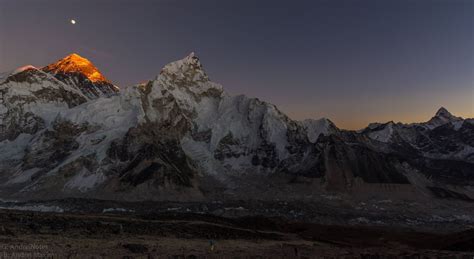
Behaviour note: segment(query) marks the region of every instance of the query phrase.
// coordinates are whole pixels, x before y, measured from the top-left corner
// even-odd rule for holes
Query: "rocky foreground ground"
[[[11,210],[0,210],[0,258],[190,258],[245,258],[249,257],[268,258],[309,258],[332,257],[367,258],[435,258],[439,257],[452,258],[474,258],[474,229],[467,229],[459,232],[438,234],[405,228],[358,226],[323,225],[315,223],[306,223],[273,217],[248,217],[228,218],[205,214],[171,212],[140,214],[130,214],[110,211],[106,213],[38,212]]]

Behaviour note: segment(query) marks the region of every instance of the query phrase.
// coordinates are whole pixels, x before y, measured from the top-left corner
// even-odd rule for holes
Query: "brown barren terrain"
[[[425,233],[407,229],[383,227],[345,226],[332,226],[309,223],[294,222],[277,218],[247,217],[232,219],[208,215],[187,213],[166,213],[141,215],[109,214],[50,213],[4,210],[0,211],[0,257],[42,258],[46,257],[61,258],[231,258],[239,257],[286,258],[348,257],[353,258],[366,258],[429,257],[472,258],[474,254],[474,230],[443,234]]]

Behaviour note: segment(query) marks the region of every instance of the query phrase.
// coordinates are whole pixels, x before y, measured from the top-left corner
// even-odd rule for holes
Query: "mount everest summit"
[[[435,199],[453,199],[469,201],[474,200],[474,120],[456,117],[442,107],[428,122],[408,124],[390,122],[382,124],[375,123],[358,132],[339,129],[329,119],[294,121],[271,104],[243,95],[233,96],[226,93],[220,85],[210,81],[198,58],[192,53],[183,59],[166,65],[156,78],[146,83],[121,89],[107,80],[90,61],[76,54],[72,54],[57,62],[42,68],[28,66],[0,75],[0,197],[15,199],[47,199],[73,197],[125,200],[174,200],[178,201],[203,200],[218,197],[249,198],[264,197],[266,193],[272,198],[307,197],[314,192],[368,193],[376,195],[390,189],[389,195],[400,196],[420,195]]]

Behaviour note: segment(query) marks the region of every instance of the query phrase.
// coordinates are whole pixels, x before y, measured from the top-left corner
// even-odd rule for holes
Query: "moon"
[[[74,19],[72,19],[70,20],[71,24],[74,24],[72,25],[76,24],[76,21]]]

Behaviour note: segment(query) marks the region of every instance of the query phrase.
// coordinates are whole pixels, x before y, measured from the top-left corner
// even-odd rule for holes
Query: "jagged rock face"
[[[80,143],[76,141],[76,136],[87,130],[88,125],[75,125],[67,121],[62,121],[58,120],[53,123],[52,128],[45,130],[34,139],[33,143],[26,148],[21,167],[22,171],[34,170],[34,174],[30,175],[30,179],[33,180],[38,179],[46,174],[56,167],[61,163],[79,147]]]
[[[54,78],[35,68],[28,68],[28,69],[14,73],[5,78],[0,84],[0,141],[7,140],[14,140],[21,134],[34,134],[45,127],[48,122],[56,116],[59,110],[71,108],[80,104],[86,102],[86,97],[79,92],[63,84]]]
[[[157,77],[145,84],[126,88],[118,94],[111,95],[97,84],[106,80],[93,66],[78,67],[72,56],[42,70],[34,69],[15,74],[0,84],[2,96],[2,126],[5,130],[0,137],[0,178],[3,182],[3,192],[18,197],[30,197],[34,194],[41,198],[69,196],[132,200],[189,200],[204,199],[208,190],[202,187],[205,180],[211,177],[223,193],[229,188],[238,198],[240,186],[233,180],[260,188],[267,186],[265,182],[250,182],[253,175],[267,176],[280,175],[312,179],[328,190],[349,192],[361,183],[411,185],[432,191],[434,195],[458,195],[447,185],[473,186],[474,169],[473,152],[474,127],[472,121],[458,118],[441,109],[430,122],[406,125],[398,123],[374,124],[359,132],[340,130],[329,119],[293,121],[271,104],[241,95],[231,96],[224,92],[221,85],[211,82],[198,58],[193,53],[183,59],[165,66]],[[96,84],[92,87],[69,81],[75,73],[83,77],[81,82]],[[472,197],[472,193],[467,191],[458,197]]]
[[[370,148],[364,143],[353,143],[349,144],[340,137],[332,135],[321,140],[321,143],[325,145],[323,155],[326,167],[326,178],[330,181],[335,181],[334,183],[328,182],[329,186],[335,188],[340,188],[343,186],[337,186],[342,183],[350,186],[357,177],[368,183],[382,183],[405,184],[409,183],[401,171],[397,169],[395,165],[403,162],[403,159],[394,155],[381,153]]]
[[[62,82],[78,89],[91,100],[99,97],[107,97],[115,94],[119,92],[119,88],[108,81],[90,61],[76,54],[72,54],[54,63],[42,68],[43,71],[52,75]]]
[[[329,119],[323,118],[318,120],[311,119],[307,119],[302,122],[303,126],[306,130],[308,134],[309,141],[313,143],[317,142],[318,138],[322,135],[322,136],[326,136],[335,134],[339,131],[335,124],[331,121]]]
[[[179,140],[172,136],[165,135],[160,132],[153,129],[153,125],[145,124],[130,130],[122,140],[113,143],[108,151],[108,155],[111,160],[119,161],[125,166],[120,166],[114,169],[119,172],[120,179],[120,183],[123,188],[128,187],[135,187],[147,181],[159,187],[167,185],[173,185],[187,187],[192,187],[192,181],[196,174],[193,163],[184,153],[179,144]]]

